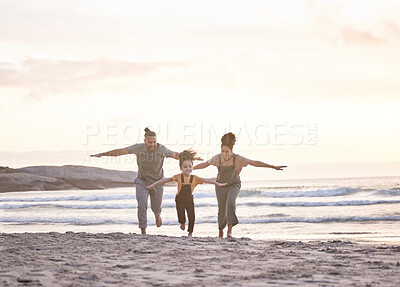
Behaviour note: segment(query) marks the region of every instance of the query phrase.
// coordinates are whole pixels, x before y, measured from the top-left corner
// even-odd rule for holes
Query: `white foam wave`
[[[130,194],[125,194],[103,195],[89,195],[67,196],[41,197],[32,197],[10,198],[0,198],[0,202],[47,202],[70,201],[85,201],[89,202],[98,201],[112,201],[125,200],[136,199],[135,193]],[[215,197],[215,193],[197,193],[193,195],[196,198],[204,198]],[[163,199],[174,199],[176,194],[168,194],[164,193]]]
[[[0,198],[0,202],[46,202],[69,201],[102,201],[121,200],[136,199],[135,194],[116,194],[114,195],[93,195],[71,196],[65,196],[43,197],[34,197],[12,198]]]
[[[400,196],[400,188],[392,188],[394,189],[384,190],[378,190],[372,193],[372,195],[387,196]]]
[[[400,221],[400,216],[367,216],[363,217],[357,216],[352,217],[319,217],[315,218],[293,217],[272,218],[252,219],[246,219],[240,220],[240,223],[248,224],[267,223],[277,223],[290,222],[318,223],[341,222],[362,222],[371,221],[375,222],[384,221]]]
[[[303,191],[299,190],[289,191],[283,191],[273,192],[258,190],[260,189],[254,190],[242,190],[238,197],[246,197],[259,196],[266,197],[283,198],[306,197],[331,197],[348,195],[364,191],[370,191],[366,190],[357,188],[341,187],[342,188],[326,189],[309,190]]]
[[[400,203],[400,200],[378,200],[374,201],[370,200],[356,200],[352,201],[347,201],[325,202],[281,202],[263,203],[255,202],[251,203],[247,203],[246,205],[255,206],[266,205],[286,207],[300,206],[307,207],[330,206],[361,206],[365,205],[388,204],[393,204]]]
[[[279,217],[267,216],[267,218],[255,219],[247,218],[239,220],[241,224],[256,224],[279,223],[319,223],[342,222],[364,222],[371,221],[369,222],[390,221],[400,221],[400,216],[368,216],[362,217],[358,216],[350,217],[318,217],[314,218],[278,216]],[[19,224],[62,224],[85,225],[115,224],[138,224],[137,220],[126,220],[104,219],[82,218],[48,218],[50,217],[42,218],[36,218],[32,217],[28,218],[10,217],[8,218],[1,219],[1,223]],[[196,220],[196,224],[215,223],[217,218],[210,219],[206,218]],[[162,222],[165,225],[178,225],[177,221],[173,220],[166,220]],[[150,226],[154,224],[154,222],[149,221]]]
[[[237,203],[237,206],[268,206],[291,207],[312,207],[331,206],[329,207],[338,206],[361,206],[383,204],[399,204],[400,200],[378,200],[374,201],[370,200],[356,200],[354,201],[321,202],[270,202],[272,203],[264,202],[255,202]],[[38,203],[14,203],[0,204],[0,210],[24,209],[27,208],[56,208],[79,209],[106,209],[113,209],[117,210],[122,209],[136,209],[138,204],[134,203],[112,204],[60,204]],[[218,203],[195,203],[195,207],[216,207]],[[175,202],[167,202],[163,204],[163,208],[175,208]]]

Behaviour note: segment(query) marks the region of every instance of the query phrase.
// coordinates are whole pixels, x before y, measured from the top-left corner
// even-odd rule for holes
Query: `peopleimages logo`
[[[177,147],[182,146],[218,146],[223,135],[228,132],[232,132],[236,135],[238,144],[243,145],[289,146],[308,145],[316,145],[318,141],[318,125],[315,123],[304,123],[282,122],[277,123],[263,122],[256,124],[236,124],[228,123],[225,125],[209,123],[194,123],[178,125],[165,123],[157,125],[149,125],[148,127],[157,134],[158,141],[164,144]],[[115,146],[125,146],[137,143],[142,143],[144,138],[144,126],[130,123],[110,122],[99,124],[89,124],[85,126],[82,139],[82,145],[101,145],[106,147]]]

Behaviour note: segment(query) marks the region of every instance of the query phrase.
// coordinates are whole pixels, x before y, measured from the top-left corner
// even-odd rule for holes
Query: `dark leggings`
[[[184,224],[186,222],[185,211],[186,210],[188,217],[189,223],[188,228],[188,232],[191,233],[193,232],[194,224],[195,220],[194,201],[192,200],[176,200],[176,208],[178,217],[178,221],[180,224]]]

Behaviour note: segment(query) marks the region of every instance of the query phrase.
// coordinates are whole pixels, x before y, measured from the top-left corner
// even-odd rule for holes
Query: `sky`
[[[250,167],[244,171],[245,178],[299,178],[384,175],[400,175],[400,68],[400,3],[394,0],[372,1],[296,1],[23,1],[0,1],[0,165],[14,167],[33,165],[54,165],[75,164],[136,171],[135,159],[129,155],[123,158],[89,158],[90,154],[128,146],[142,141],[146,125],[157,132],[159,142],[176,151],[194,147],[205,160],[219,152],[221,135],[230,130],[239,137],[233,152],[272,164],[290,166],[285,172],[266,171]],[[179,172],[175,160],[166,160],[166,173]],[[201,175],[215,176],[216,170],[210,168]]]

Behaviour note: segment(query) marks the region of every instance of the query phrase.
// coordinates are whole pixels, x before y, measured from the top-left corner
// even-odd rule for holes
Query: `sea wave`
[[[400,216],[364,216],[366,217],[358,216],[353,216],[349,217],[318,217],[314,218],[298,217],[293,217],[285,218],[287,217],[277,218],[273,218],[251,219],[246,219],[240,220],[240,223],[246,224],[269,223],[297,222],[302,223],[318,223],[341,222],[365,222],[369,221],[373,222],[386,221],[400,221]]]
[[[250,197],[254,198],[258,197],[265,198],[296,198],[317,197],[321,197],[325,198],[352,195],[359,193],[364,193],[369,192],[368,196],[380,196],[385,197],[396,196],[400,196],[400,188],[395,188],[384,190],[375,190],[359,188],[342,187],[338,188],[328,189],[304,190],[282,191],[268,191],[260,189],[244,189],[239,193],[239,198],[246,198]],[[59,202],[99,202],[136,200],[136,196],[135,193],[125,193],[123,194],[103,194],[99,195],[93,194],[87,195],[84,194],[80,195],[62,196],[58,195],[50,196],[42,196],[36,197],[27,195],[22,197],[6,197],[0,198],[0,203],[23,203],[21,202],[32,203]],[[199,199],[216,198],[215,192],[195,192],[193,194],[195,199]],[[175,198],[175,193],[168,192],[164,192],[163,199],[168,200]],[[370,203],[364,200],[365,204],[379,204],[380,201]],[[350,203],[350,205],[364,205],[361,200],[359,204]],[[349,205],[345,203],[341,205]]]
[[[0,198],[0,202],[48,202],[71,201],[84,201],[88,202],[101,201],[107,201],[130,200],[136,200],[136,196],[133,192],[132,194],[123,194],[101,195],[84,195],[64,196],[42,197],[28,197],[30,196],[24,197],[4,198]],[[203,193],[199,192],[194,194],[195,198],[204,198],[215,197],[215,192]],[[172,193],[164,193],[163,199],[175,199],[175,193],[171,194]]]
[[[117,194],[113,195],[87,195],[65,196],[42,197],[34,197],[12,198],[0,198],[0,202],[46,202],[69,201],[104,201],[119,200],[123,200],[136,199],[136,196],[133,194]]]
[[[46,209],[44,208],[53,209],[88,209],[86,210],[95,209],[95,210],[102,209],[117,209],[115,210],[122,209],[137,209],[137,203],[130,204],[126,203],[122,204],[65,204],[35,203],[25,203],[21,204],[17,203],[10,203],[12,204],[6,203],[8,204],[0,204],[0,210],[24,209],[31,208],[37,208]],[[163,208],[175,208],[176,206],[175,202],[169,202],[162,205]],[[200,203],[195,205],[197,207],[210,207],[217,206],[217,204]]]
[[[372,195],[385,196],[400,196],[400,187],[395,187],[397,188],[394,188],[386,190],[378,190],[373,192]]]
[[[331,197],[348,195],[360,192],[370,191],[370,189],[366,189],[345,187],[339,187],[341,188],[327,189],[308,190],[302,191],[303,190],[285,191],[272,192],[264,191],[259,189],[253,190],[242,190],[239,195],[239,197],[248,197],[257,196],[266,197],[283,198],[306,197]]]
[[[319,217],[309,218],[305,217],[271,216],[267,216],[264,218],[250,218],[240,219],[240,224],[257,224],[280,223],[320,223],[343,222],[370,222],[393,221],[400,221],[400,216],[364,216],[336,217]],[[66,218],[64,217],[55,217],[37,218],[31,217],[27,218],[15,217],[2,218],[0,223],[17,224],[61,224],[84,225],[118,224],[138,224],[137,220],[131,219],[127,220],[125,219],[121,220],[111,219],[102,219],[71,217]],[[215,223],[217,218],[207,218],[201,219],[196,219],[196,224]],[[164,220],[162,225],[176,225],[178,224],[176,220]],[[149,221],[150,226],[155,222]]]
[[[396,204],[400,203],[400,200],[354,200],[352,201],[346,201],[324,202],[274,202],[270,203],[254,202],[250,202],[245,204],[245,205],[254,206],[261,206],[266,205],[286,207],[307,207],[330,206],[362,206],[366,205],[389,204]]]
[[[320,202],[304,202],[306,201],[298,202],[261,202],[253,201],[255,202],[237,203],[236,206],[253,206],[257,207],[262,206],[295,207],[320,207],[327,206],[331,207],[338,206],[361,206],[385,204],[399,204],[400,200],[355,200],[351,201]],[[0,210],[26,209],[29,208],[67,209],[104,209],[106,210],[113,209],[117,210],[122,209],[137,209],[137,204],[135,201],[134,203],[112,204],[63,204],[41,203],[12,203],[0,204]],[[217,202],[213,203],[202,202],[200,203],[195,203],[196,208],[205,207],[218,207]],[[163,203],[163,208],[175,208],[176,205],[174,201],[171,201]]]

